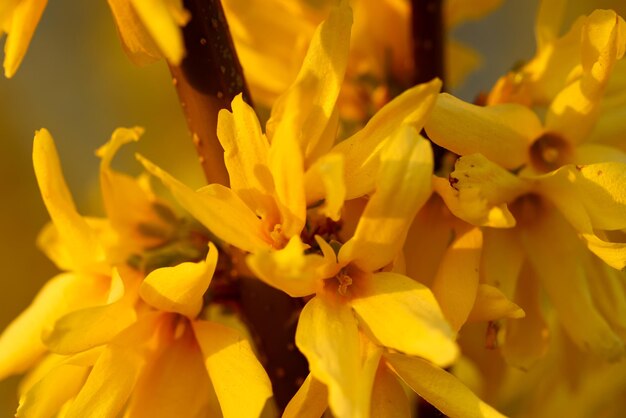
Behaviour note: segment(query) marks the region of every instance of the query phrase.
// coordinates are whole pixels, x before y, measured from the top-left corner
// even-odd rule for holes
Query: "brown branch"
[[[436,77],[444,81],[445,69],[444,57],[445,51],[445,37],[443,21],[443,0],[412,0],[412,27],[413,49],[414,69],[415,67],[414,80],[415,84],[417,84],[429,81]]]
[[[191,14],[191,19],[183,29],[183,34],[186,54],[180,66],[169,65],[174,83],[182,106],[206,177],[209,183],[217,183],[228,185],[228,176],[223,159],[223,151],[216,135],[217,117],[219,110],[225,108],[230,109],[231,100],[239,93],[243,93],[246,101],[251,104],[250,97],[237,56],[220,0],[184,0],[184,6]]]
[[[217,116],[220,109],[230,108],[231,100],[242,91],[245,101],[251,104],[242,69],[237,56],[220,0],[184,0],[184,6],[191,14],[191,21],[183,28],[186,56],[179,67],[170,66],[171,73],[204,171],[208,182],[228,185],[228,174],[224,164],[222,149],[216,135]],[[308,373],[308,364],[294,344],[295,328],[302,305],[301,301],[268,286],[258,280],[246,278],[247,272],[238,270],[235,281],[215,279],[215,284],[226,283],[227,291],[212,286],[213,303],[222,303],[235,307],[250,330],[264,365],[272,382],[276,405],[282,411],[293,396]],[[229,255],[237,258],[236,250]]]
[[[445,32],[443,16],[443,0],[411,0],[412,10],[412,31],[414,70],[413,80],[415,84],[427,82],[438,76],[444,84],[441,89],[445,89]],[[441,167],[442,161],[446,154],[446,150],[433,142],[432,144],[436,171]],[[427,137],[426,133],[421,133]]]

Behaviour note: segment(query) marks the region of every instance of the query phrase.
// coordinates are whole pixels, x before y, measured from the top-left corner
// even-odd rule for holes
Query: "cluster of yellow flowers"
[[[107,218],[92,218],[79,215],[64,179],[52,136],[44,128],[35,134],[33,158],[38,185],[52,221],[40,235],[39,245],[63,273],[49,281],[26,310],[0,336],[0,379],[24,372],[17,417],[322,417],[410,417],[417,395],[447,416],[458,417],[543,416],[623,416],[626,405],[626,173],[626,22],[614,10],[596,10],[576,20],[565,34],[560,34],[566,0],[543,0],[537,17],[535,57],[500,79],[490,92],[471,104],[443,92],[440,79],[410,87],[410,4],[405,1],[223,1],[252,95],[271,111],[264,130],[254,109],[239,95],[219,115],[216,128],[230,185],[210,184],[196,191],[183,184],[142,156],[137,157],[147,172],[136,179],[110,169],[117,150],[142,136],[142,128],[119,128],[100,150],[100,182]],[[296,320],[295,347],[307,358],[309,371],[283,412],[273,401],[272,386],[246,323],[221,306],[214,293],[218,282],[236,283],[240,277],[253,277],[303,302]],[[177,66],[186,54],[181,30],[193,17],[180,0],[109,0],[125,48],[136,63],[163,57]],[[4,67],[7,78],[15,74],[47,1],[43,0],[4,0],[0,6],[0,30],[7,33]],[[481,16],[501,2],[448,0],[445,5],[446,27]],[[476,54],[450,40],[449,78],[455,83],[477,62]],[[158,178],[175,199],[171,204],[152,190],[149,175]],[[435,162],[432,142],[448,151]],[[283,327],[286,318],[265,318]]]

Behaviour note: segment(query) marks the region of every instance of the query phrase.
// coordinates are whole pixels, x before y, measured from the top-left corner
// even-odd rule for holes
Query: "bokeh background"
[[[26,307],[43,283],[58,272],[35,246],[36,235],[49,219],[37,189],[31,162],[32,139],[35,131],[43,126],[50,130],[56,141],[67,180],[81,214],[102,215],[98,183],[98,161],[93,151],[106,141],[116,127],[140,125],[147,129],[141,142],[124,148],[114,164],[118,169],[134,174],[140,173],[132,154],[139,151],[189,184],[201,186],[202,177],[166,65],[162,62],[141,68],[133,66],[123,53],[106,1],[53,0],[49,3],[21,68],[12,80],[0,79],[0,249],[0,330]],[[470,101],[478,92],[487,88],[518,61],[531,57],[534,49],[533,21],[538,0],[505,0],[502,8],[481,21],[468,23],[454,31],[456,37],[484,54],[484,64],[456,93]],[[19,379],[16,377],[0,382],[0,417],[13,416],[17,404],[16,387]]]

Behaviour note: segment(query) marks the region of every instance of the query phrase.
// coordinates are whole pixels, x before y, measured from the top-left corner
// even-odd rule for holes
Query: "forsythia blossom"
[[[34,134],[33,157],[36,178],[51,221],[40,234],[37,244],[62,272],[47,283],[30,305],[0,336],[0,379],[23,372],[16,417],[319,417],[328,414],[339,418],[408,417],[427,404],[452,417],[552,416],[621,416],[626,394],[623,359],[626,346],[626,158],[624,108],[626,21],[614,10],[597,10],[578,18],[564,35],[559,32],[568,1],[543,0],[536,20],[537,54],[499,79],[490,91],[471,104],[443,91],[440,78],[411,85],[417,65],[411,56],[410,16],[419,11],[418,2],[387,0],[375,5],[367,1],[223,1],[247,78],[270,114],[261,119],[245,94],[231,95],[230,108],[217,111],[216,140],[221,146],[229,184],[211,183],[194,191],[142,155],[136,156],[146,172],[135,178],[110,168],[120,148],[141,138],[142,128],[119,128],[97,152],[105,218],[80,216],[66,184],[52,136],[45,128]],[[179,0],[108,0],[126,51],[139,64],[164,56],[173,67],[182,63],[195,4]],[[5,74],[10,78],[18,68],[47,1],[7,0],[0,5],[0,30],[6,33]],[[269,369],[276,342],[264,336],[254,324],[261,320],[267,328],[296,328],[287,351],[300,354],[308,366],[282,403],[284,370]],[[273,317],[270,299],[265,313],[251,313],[242,284],[249,280],[293,301],[292,317]],[[446,28],[483,15],[501,3],[496,0],[475,2],[447,0],[444,9]],[[448,40],[450,80],[457,81],[476,64],[476,54]],[[176,201],[171,204],[152,189],[149,176],[156,177]],[[214,99],[204,91],[193,100]]]

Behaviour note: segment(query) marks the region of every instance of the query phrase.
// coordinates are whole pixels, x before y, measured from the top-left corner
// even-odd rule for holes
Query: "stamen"
[[[348,287],[352,285],[353,281],[351,277],[344,271],[346,270],[342,270],[337,274],[336,278],[339,282],[338,293],[343,296],[346,296]]]

